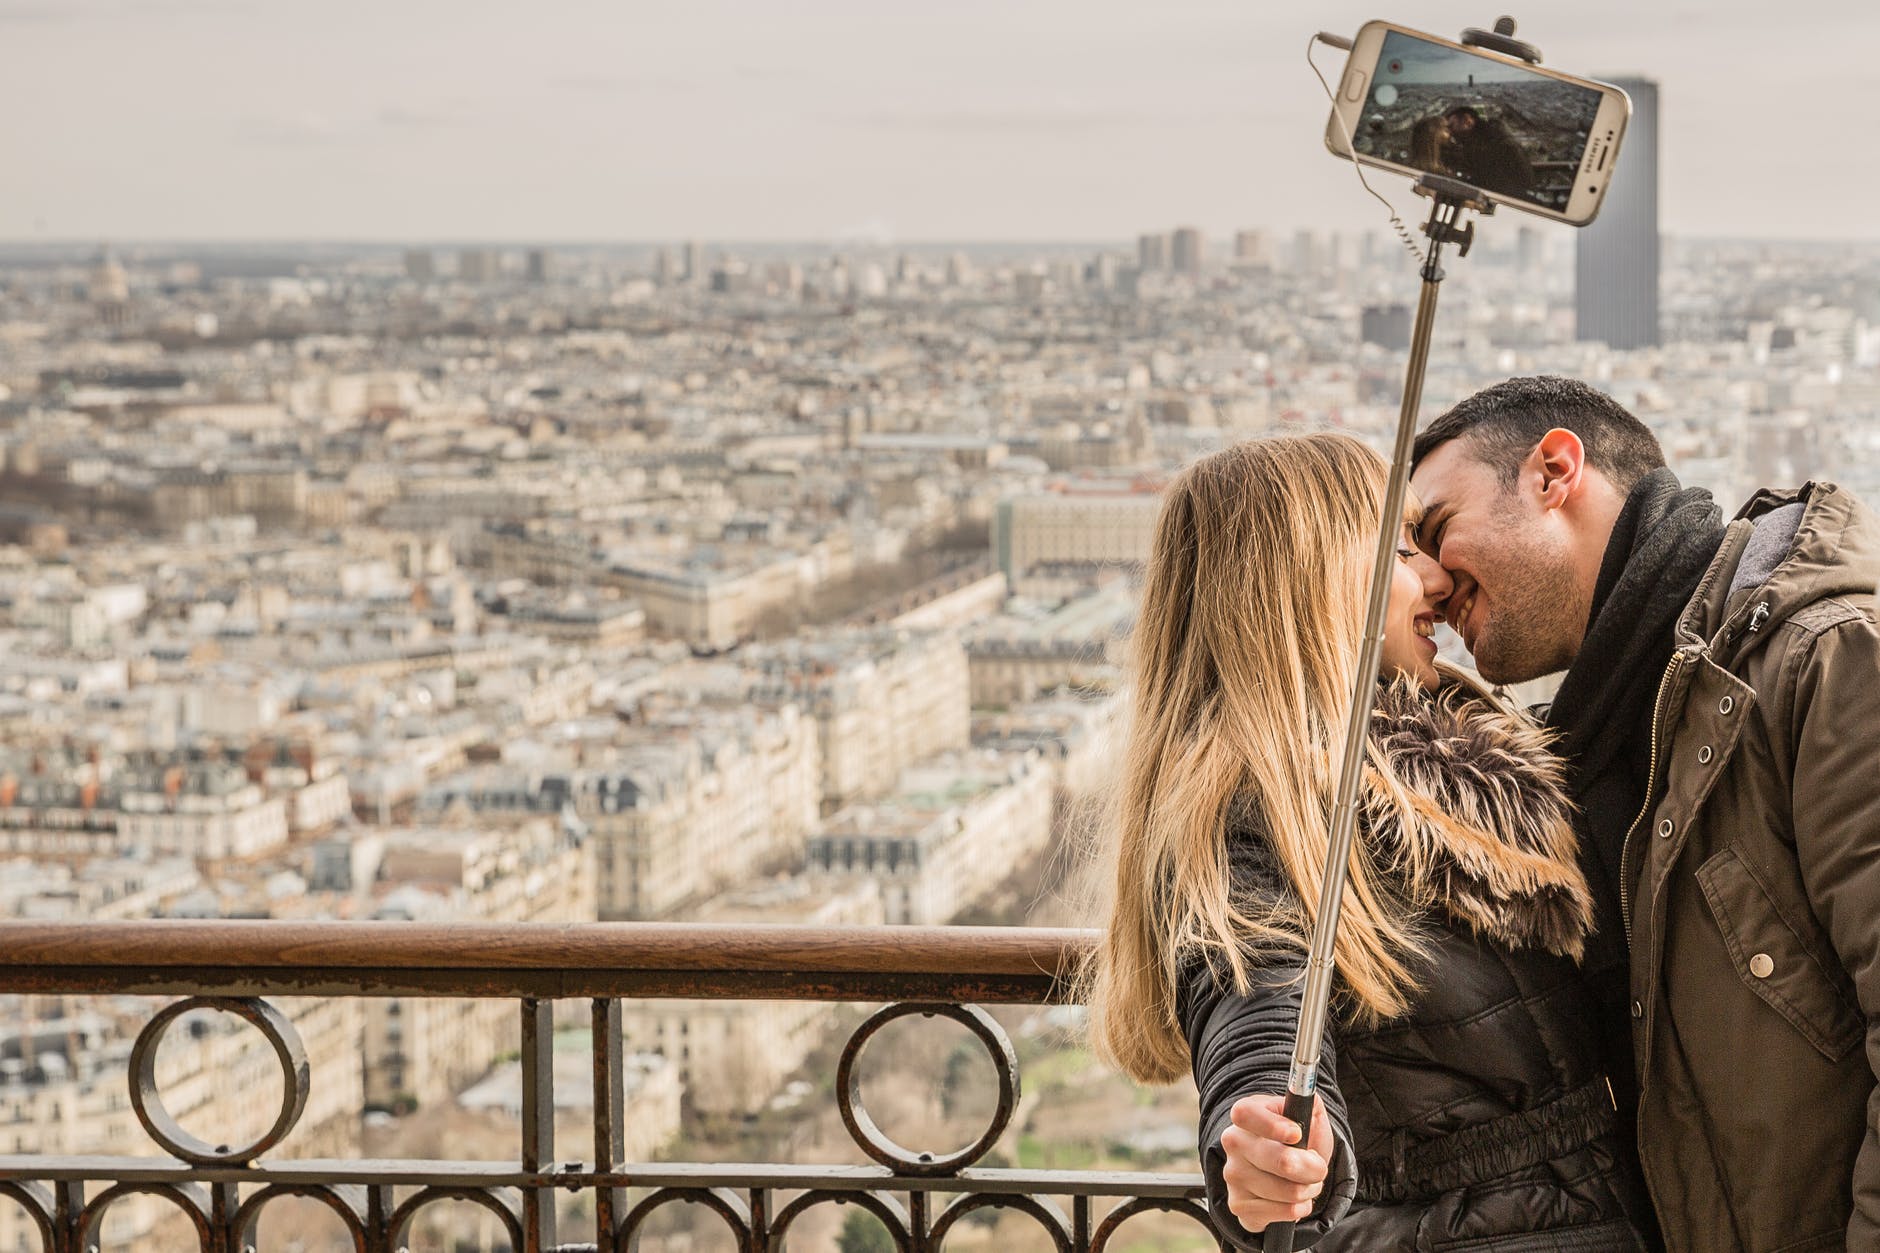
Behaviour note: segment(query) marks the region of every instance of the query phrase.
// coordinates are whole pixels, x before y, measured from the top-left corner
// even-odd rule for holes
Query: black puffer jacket
[[[1455,679],[1434,699],[1403,683],[1382,692],[1372,736],[1415,799],[1416,820],[1396,821],[1372,789],[1365,801],[1360,845],[1385,882],[1422,907],[1430,958],[1407,1015],[1363,1030],[1335,1009],[1322,1055],[1320,1088],[1337,1140],[1330,1179],[1312,1218],[1298,1225],[1297,1242],[1330,1251],[1453,1250],[1604,1252],[1653,1247],[1652,1225],[1632,1148],[1613,1132],[1614,1108],[1590,1024],[1592,1006],[1576,967],[1592,917],[1556,764],[1541,735]],[[1190,965],[1178,1005],[1201,1098],[1200,1147],[1214,1221],[1226,1241],[1259,1248],[1227,1208],[1220,1140],[1238,1098],[1284,1091],[1305,957],[1298,954],[1263,961],[1257,985],[1244,997],[1200,960]],[[1252,897],[1282,890],[1276,866],[1252,810],[1240,806],[1227,829],[1236,890]]]

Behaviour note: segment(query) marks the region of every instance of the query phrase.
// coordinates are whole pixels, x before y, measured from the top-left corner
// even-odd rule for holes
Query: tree
[[[868,1211],[857,1208],[847,1214],[837,1240],[838,1253],[897,1253],[894,1240],[876,1217]]]

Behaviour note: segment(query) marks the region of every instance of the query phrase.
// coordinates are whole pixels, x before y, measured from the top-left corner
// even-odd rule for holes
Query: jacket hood
[[[1759,632],[1783,622],[1817,601],[1844,595],[1872,595],[1880,585],[1880,518],[1846,489],[1832,483],[1820,482],[1785,491],[1762,489],[1748,501],[1732,523],[1717,562],[1703,582],[1680,626],[1680,636],[1688,642],[1704,642],[1716,629],[1740,619],[1745,605],[1751,605]],[[1753,560],[1756,532],[1793,527],[1793,537],[1770,568],[1744,569]]]
[[[1578,960],[1593,924],[1593,901],[1577,859],[1578,845],[1561,764],[1550,748],[1551,734],[1502,708],[1466,682],[1451,680],[1432,696],[1405,679],[1383,687],[1372,725],[1373,768],[1368,769],[1362,813],[1379,866],[1406,887],[1414,903],[1440,909],[1478,934],[1512,948],[1538,948]],[[1374,767],[1381,755],[1396,783]]]

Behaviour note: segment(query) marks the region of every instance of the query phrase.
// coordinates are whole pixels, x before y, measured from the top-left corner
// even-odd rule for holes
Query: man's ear
[[[1545,434],[1530,455],[1530,470],[1539,474],[1540,504],[1547,509],[1559,509],[1576,495],[1584,484],[1586,469],[1584,447],[1577,435],[1567,429],[1555,428]]]

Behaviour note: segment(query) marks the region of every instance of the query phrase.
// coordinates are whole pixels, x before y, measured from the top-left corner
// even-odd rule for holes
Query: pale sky
[[[1351,32],[1372,16],[1454,38],[1464,25],[1491,25],[1498,7],[1475,3],[1231,0],[540,0],[533,4],[427,0],[0,0],[0,240],[307,239],[571,241],[826,240],[863,233],[895,240],[1125,240],[1143,230],[1195,224],[1217,238],[1239,227],[1382,227],[1381,211],[1321,145],[1327,102],[1302,57],[1312,30]],[[1661,81],[1664,228],[1672,234],[1871,239],[1880,234],[1875,125],[1880,116],[1880,4],[1730,0],[1674,6],[1651,0],[1547,0],[1518,7],[1522,35],[1540,44],[1549,66],[1586,75],[1641,73]],[[1335,83],[1344,54],[1322,47],[1317,55]]]

